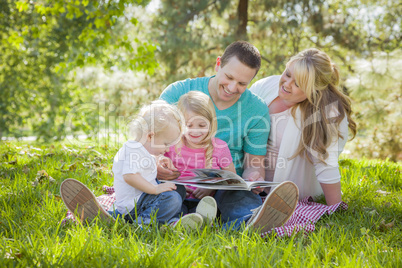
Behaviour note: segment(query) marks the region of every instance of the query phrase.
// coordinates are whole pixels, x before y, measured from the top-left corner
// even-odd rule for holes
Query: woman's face
[[[290,107],[300,102],[304,101],[307,97],[304,92],[300,89],[295,80],[294,75],[293,68],[293,64],[290,64],[285,70],[282,75],[280,79],[279,86],[279,96],[282,101],[289,107]]]

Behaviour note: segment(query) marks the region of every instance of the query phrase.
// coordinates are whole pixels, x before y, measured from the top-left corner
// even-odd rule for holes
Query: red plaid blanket
[[[313,202],[313,197],[307,197],[299,201],[294,212],[290,218],[284,226],[275,228],[272,230],[262,234],[261,236],[264,237],[275,231],[279,237],[288,236],[299,232],[303,232],[307,234],[315,230],[315,223],[325,214],[330,215],[339,209],[346,210],[348,209],[348,205],[346,203],[342,202],[329,206],[322,204]]]
[[[324,205],[319,203],[315,203],[311,197],[307,197],[299,201],[294,212],[288,221],[284,226],[275,228],[272,230],[262,234],[261,236],[264,237],[275,231],[279,237],[288,236],[299,232],[303,232],[307,234],[315,230],[315,223],[325,214],[329,215],[333,213],[339,209],[347,210],[348,206],[347,204],[343,202],[330,206]],[[113,187],[103,186],[102,189],[106,194],[97,197],[98,202],[103,206],[105,210],[109,210],[115,201],[115,195]],[[63,219],[62,224],[63,225],[69,221],[75,221],[74,215],[68,211],[65,219]]]

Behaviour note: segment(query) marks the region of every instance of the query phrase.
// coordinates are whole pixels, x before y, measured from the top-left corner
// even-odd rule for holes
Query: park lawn
[[[361,160],[345,159],[340,161],[341,165],[343,199],[349,206],[349,210],[337,212],[330,216],[324,216],[316,225],[316,230],[308,235],[297,234],[290,237],[280,238],[271,235],[263,239],[257,233],[248,231],[223,231],[208,227],[188,233],[180,228],[144,229],[118,221],[110,224],[98,221],[88,224],[60,224],[67,211],[60,197],[59,188],[62,181],[67,178],[74,178],[83,182],[98,195],[102,194],[102,185],[112,186],[113,180],[111,170],[113,157],[119,148],[106,146],[73,146],[66,142],[49,145],[14,142],[0,142],[0,267],[54,266],[73,267],[145,266],[158,267],[259,267],[279,266],[284,267],[402,267],[402,193],[401,164],[378,160]]]

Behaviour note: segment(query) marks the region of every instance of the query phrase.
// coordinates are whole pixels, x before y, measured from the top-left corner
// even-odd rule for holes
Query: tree
[[[401,6],[395,1],[356,1],[348,2],[336,0],[332,1],[314,0],[293,1],[275,0],[240,0],[236,2],[220,0],[200,1],[182,1],[162,0],[160,9],[155,18],[155,30],[154,35],[160,44],[161,48],[159,55],[166,67],[166,77],[169,81],[189,75],[195,76],[202,75],[213,65],[215,57],[219,55],[226,46],[235,40],[242,39],[248,40],[258,47],[265,63],[259,75],[277,74],[283,67],[284,62],[292,55],[307,47],[317,47],[327,52],[341,62],[347,71],[352,71],[351,57],[366,55],[371,51],[382,50],[392,51],[400,46]]]
[[[329,1],[317,0],[288,1],[282,0],[248,0],[228,1],[220,0],[198,1],[182,1],[162,0],[159,11],[155,16],[154,37],[160,44],[159,56],[161,68],[165,70],[163,81],[165,85],[180,79],[214,74],[215,58],[221,54],[226,46],[235,40],[244,39],[254,44],[260,51],[263,61],[261,69],[254,81],[260,78],[281,73],[284,69],[285,62],[293,55],[306,48],[315,47],[327,52],[341,69],[344,90],[362,104],[354,103],[361,134],[371,133],[379,121],[383,127],[375,131],[369,144],[378,143],[391,149],[384,150],[384,154],[394,160],[402,156],[394,151],[401,148],[399,136],[394,134],[401,130],[400,124],[395,118],[399,116],[400,111],[389,107],[397,107],[396,103],[400,103],[402,75],[387,75],[387,68],[391,68],[392,60],[385,60],[384,70],[360,70],[361,65],[357,63],[360,58],[365,58],[369,62],[378,62],[378,55],[386,59],[397,57],[396,62],[400,62],[402,17],[402,6],[399,1],[391,0],[374,1],[370,0],[347,1],[333,0]],[[343,82],[356,76],[363,80],[358,87]],[[388,137],[380,141],[379,137]]]
[[[129,40],[127,35],[121,35],[114,28],[120,28],[125,24],[138,24],[137,18],[128,18],[124,12],[128,6],[141,4],[145,5],[148,1],[141,3],[141,0],[99,1],[79,0],[73,1],[53,0],[25,1],[0,0],[0,21],[2,26],[0,30],[1,41],[0,46],[1,51],[0,94],[0,135],[20,135],[21,126],[32,128],[37,136],[51,138],[55,136],[62,138],[65,126],[64,117],[74,106],[87,101],[91,99],[91,92],[87,92],[85,88],[73,88],[67,86],[68,74],[77,67],[99,64],[108,68],[115,66],[137,70],[144,70],[152,73],[157,65],[154,59],[155,46],[145,41],[135,40]],[[76,126],[85,130],[85,118],[81,118],[82,122],[77,122]]]

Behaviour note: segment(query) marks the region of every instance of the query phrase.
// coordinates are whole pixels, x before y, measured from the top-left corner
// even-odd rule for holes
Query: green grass
[[[109,224],[97,221],[87,225],[73,224],[59,225],[67,213],[59,194],[60,183],[67,178],[74,178],[83,182],[98,195],[102,195],[101,185],[112,185],[111,167],[113,157],[118,149],[104,146],[81,148],[64,144],[46,145],[12,142],[2,142],[0,148],[0,267],[28,266],[99,267],[141,266],[160,267],[267,267],[271,266],[288,267],[402,267],[401,253],[402,239],[402,193],[401,164],[384,161],[341,159],[343,200],[349,204],[349,209],[324,217],[317,223],[315,231],[307,236],[300,234],[285,238],[269,237],[261,239],[258,234],[247,231],[221,231],[206,227],[196,232],[186,232],[180,229],[142,230],[136,226],[119,221]]]

